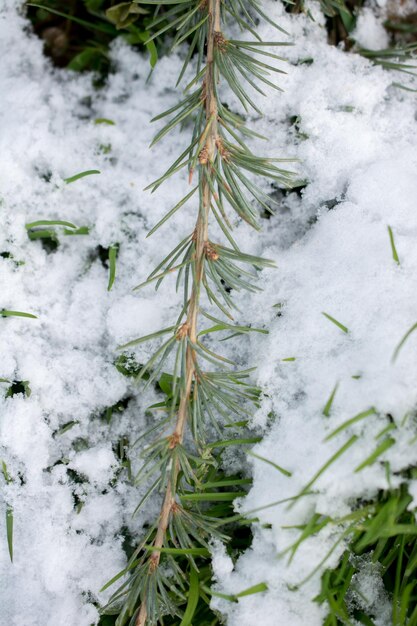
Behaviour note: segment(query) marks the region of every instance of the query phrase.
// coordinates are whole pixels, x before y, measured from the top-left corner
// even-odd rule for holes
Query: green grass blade
[[[394,362],[398,356],[399,353],[405,343],[409,337],[417,328],[417,321],[405,334],[399,343],[394,351],[392,358],[392,362]]]
[[[98,125],[100,124],[111,125],[115,125],[115,123],[113,120],[106,118],[97,118],[94,120],[94,124]]]
[[[180,626],[192,626],[192,620],[198,603],[199,597],[199,579],[198,574],[195,568],[191,565],[190,576],[190,585],[189,589],[187,606],[182,619]]]
[[[149,62],[152,69],[155,67],[158,60],[158,52],[155,43],[152,41],[148,41],[145,45],[149,53]]]
[[[2,309],[1,311],[0,309],[0,316],[3,317],[13,317],[11,316],[30,318],[37,319],[37,316],[29,313],[18,311]]]
[[[381,443],[367,459],[354,469],[355,473],[359,472],[366,467],[373,464],[378,458],[381,455],[395,444],[396,440],[390,437],[381,442]]]
[[[37,229],[35,230],[28,230],[28,234],[29,238],[31,241],[35,241],[39,239],[50,239],[55,242],[58,242],[58,239],[56,233],[53,229]],[[75,231],[70,231],[73,232]]]
[[[262,582],[252,586],[238,593],[238,594],[234,597],[239,598],[255,594],[264,592],[268,590],[268,587],[266,583]]]
[[[348,420],[345,421],[327,436],[324,441],[328,441],[350,426],[359,421],[371,415],[377,415],[376,408],[372,407],[367,410],[356,415]]]
[[[344,325],[340,322],[330,315],[324,312],[321,313],[345,333],[349,333],[349,329]]]
[[[399,258],[395,244],[393,232],[391,227],[389,225],[387,226],[388,230],[391,247],[393,260],[400,266],[400,262]]]
[[[246,454],[262,461],[270,465],[284,475],[288,477],[289,477],[293,476],[291,472],[283,468],[277,464],[272,461],[261,456],[257,454],[252,451],[247,451]]]
[[[87,170],[82,172],[81,172],[74,175],[70,177],[64,179],[64,182],[68,184],[72,183],[84,177],[96,174],[101,174],[101,171],[97,170]]]
[[[248,588],[236,594],[223,594],[212,590],[204,586],[204,590],[212,596],[221,598],[230,602],[238,602],[239,598],[267,591],[268,589],[267,584],[263,582]]]
[[[89,235],[90,230],[88,226],[82,226],[71,231],[70,229],[64,228],[64,236],[68,236]]]
[[[39,220],[33,222],[27,223],[25,226],[27,230],[34,228],[44,226],[64,226],[76,230],[77,226],[70,222],[61,220]]]
[[[339,385],[339,383],[336,383],[335,387],[333,389],[329,398],[324,407],[322,412],[324,416],[329,417],[332,405]]]
[[[13,514],[13,509],[9,506],[7,506],[6,511],[6,528],[8,548],[11,563],[13,561],[13,525],[14,521]]]
[[[307,494],[307,493],[320,476],[339,458],[358,440],[358,436],[354,435],[353,436],[319,469],[313,477],[304,487],[301,491],[296,497],[297,499]],[[296,500],[288,507],[291,508],[295,504]]]
[[[107,290],[110,291],[114,283],[116,275],[116,260],[118,252],[118,248],[119,248],[118,244],[115,244],[109,247],[109,278]]]
[[[12,479],[9,473],[8,474],[7,466],[5,462],[6,461],[2,461],[2,472],[5,480],[7,484],[10,484],[12,481]]]

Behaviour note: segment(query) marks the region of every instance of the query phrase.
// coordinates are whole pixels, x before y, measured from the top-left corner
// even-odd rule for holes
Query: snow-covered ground
[[[14,0],[4,0],[0,9],[0,308],[31,313],[38,318],[0,317],[1,356],[0,379],[29,382],[31,393],[5,396],[10,383],[1,382],[0,455],[12,480],[0,482],[0,521],[11,506],[14,519],[14,560],[9,562],[5,522],[0,524],[0,624],[6,626],[89,626],[98,620],[94,602],[105,600],[100,587],[125,565],[121,534],[133,533],[156,514],[154,502],[132,519],[141,492],[116,477],[121,468],[117,445],[126,436],[132,443],[147,423],[145,409],[152,401],[151,391],[145,396],[114,367],[118,345],[171,323],[178,310],[174,287],[169,281],[157,294],[152,289],[131,293],[176,241],[188,234],[194,208],[187,205],[164,230],[145,240],[147,230],[187,192],[187,181],[177,178],[151,195],[142,189],[167,168],[187,143],[187,130],[173,133],[149,152],[148,147],[155,130],[149,119],[178,100],[174,84],[182,61],[176,55],[160,60],[150,81],[148,60],[119,42],[113,48],[114,71],[103,89],[94,89],[91,77],[52,69]],[[358,472],[353,471],[378,446],[375,437],[387,424],[388,413],[397,428],[389,434],[397,441],[380,459],[389,462],[392,473],[415,463],[413,418],[417,397],[416,332],[392,361],[393,351],[417,318],[416,278],[417,274],[417,149],[416,94],[391,85],[395,82],[409,83],[412,79],[387,72],[356,55],[327,45],[323,18],[314,2],[309,5],[312,17],[287,15],[278,2],[265,0],[266,10],[290,33],[294,46],[285,49],[288,74],[280,79],[283,95],[272,90],[259,104],[266,116],[250,120],[253,128],[271,138],[268,144],[255,146],[260,153],[299,158],[297,168],[306,185],[301,195],[293,192],[282,198],[282,208],[265,223],[261,235],[236,225],[243,248],[276,260],[279,269],[261,273],[262,295],[241,296],[242,321],[270,328],[267,336],[254,335],[239,358],[259,365],[257,377],[266,394],[253,423],[265,429],[265,438],[254,451],[292,472],[290,479],[262,461],[253,462],[254,486],[240,507],[249,510],[296,495],[354,433],[359,439],[315,483],[316,494],[300,499],[295,506],[280,505],[261,510],[252,548],[240,558],[235,570],[220,546],[213,549],[219,591],[231,593],[265,581],[270,589],[262,595],[247,596],[235,604],[218,601],[229,626],[320,626],[325,609],[311,601],[319,589],[319,573],[297,591],[290,590],[317,565],[336,537],[325,531],[302,545],[290,566],[279,554],[298,534],[281,527],[305,522],[314,511],[335,516],[346,514],[357,497],[371,497],[387,484],[386,466],[380,461]],[[60,246],[52,252],[28,237],[25,223],[59,219],[90,229],[88,234],[69,236],[56,226]],[[356,29],[361,46],[384,47],[381,2],[378,11],[366,10]],[[390,615],[374,574],[364,584],[379,607],[379,626],[388,626]],[[108,269],[102,261],[104,250],[117,242],[120,247],[114,288],[107,292]],[[341,423],[373,407],[373,413],[328,442],[322,440]],[[66,185],[63,179],[92,168],[101,172]],[[127,409],[115,411],[109,425],[102,413],[121,400]],[[276,40],[277,33],[268,25],[259,26],[263,40]],[[400,264],[394,260],[387,226],[391,227]],[[322,411],[337,384],[329,416]],[[349,331],[340,330],[323,312],[340,321]],[[408,488],[417,499],[417,482]],[[328,561],[335,563],[343,547]],[[115,124],[95,123],[103,118]]]

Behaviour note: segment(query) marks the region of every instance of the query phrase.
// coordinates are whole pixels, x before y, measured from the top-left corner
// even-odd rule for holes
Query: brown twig
[[[217,41],[223,41],[221,31],[220,0],[208,0],[207,5],[208,14],[207,59],[204,81],[205,89],[205,95],[204,99],[207,123],[211,122],[203,148],[204,159],[200,159],[202,183],[202,198],[194,233],[195,249],[195,278],[188,307],[186,322],[180,328],[177,332],[177,339],[181,340],[184,336],[188,335],[190,342],[187,348],[186,357],[186,377],[185,384],[181,392],[178,413],[175,428],[169,439],[169,448],[173,449],[182,443],[188,417],[188,409],[194,381],[196,377],[195,369],[196,359],[196,353],[192,346],[197,342],[197,325],[201,286],[204,273],[204,266],[208,243],[208,221],[212,198],[212,194],[207,178],[209,171],[210,165],[214,160],[219,144],[217,124],[217,101],[215,96],[214,49]],[[171,478],[168,482],[160,513],[158,525],[153,545],[154,549],[149,558],[149,574],[153,573],[159,565],[163,545],[170,517],[176,505],[174,486],[177,482],[179,470],[179,462],[175,461],[173,465]],[[145,626],[147,621],[146,601],[143,599],[136,621],[136,626]]]

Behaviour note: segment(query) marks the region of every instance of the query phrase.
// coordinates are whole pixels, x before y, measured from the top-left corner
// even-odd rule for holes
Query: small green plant
[[[375,590],[377,585],[386,599],[386,611],[392,611],[392,626],[415,626],[417,619],[416,573],[417,565],[417,531],[416,510],[406,482],[417,477],[416,468],[412,466],[395,472],[398,486],[393,487],[392,473],[389,462],[384,454],[397,443],[400,428],[406,424],[405,418],[400,427],[395,424],[391,416],[379,413],[375,407],[370,407],[345,421],[331,431],[323,441],[328,441],[345,436],[345,442],[314,475],[292,501],[290,507],[298,499],[314,493],[317,480],[345,454],[356,443],[368,435],[361,434],[363,424],[370,419],[376,423],[385,422],[374,438],[375,442],[372,451],[356,466],[351,467],[354,475],[374,465],[382,467],[387,479],[387,488],[365,498],[358,498],[350,503],[351,511],[343,516],[324,514],[316,509],[304,524],[294,526],[299,532],[299,536],[280,556],[287,555],[290,562],[303,543],[316,536],[325,528],[332,538],[330,547],[319,563],[314,564],[305,578],[298,583],[297,588],[302,587],[308,580],[322,571],[332,554],[343,546],[344,550],[336,567],[325,569],[321,577],[321,591],[314,600],[321,604],[326,603],[327,614],[322,626],[353,626],[359,623],[370,626],[382,623],[378,614],[380,608],[375,600],[375,592],[369,599],[363,589],[369,589],[370,578]],[[414,438],[407,443],[411,446],[415,442]]]
[[[360,577],[367,574],[366,569],[380,580],[385,591],[391,601],[393,626],[414,626],[417,622],[417,523],[414,509],[409,509],[412,499],[404,485],[396,489],[382,492],[371,502],[357,504],[349,520],[346,520],[349,525],[349,543],[337,566],[324,572],[321,579],[321,592],[314,600],[319,603],[327,602],[328,613],[323,626],[338,626],[359,623],[368,626],[375,626],[379,607],[362,593],[360,587]]]
[[[415,76],[417,73],[417,65],[415,64],[416,58],[415,54],[417,49],[417,43],[411,43],[402,45],[400,44],[389,48],[378,50],[370,50],[362,47],[358,47],[354,50],[374,63],[381,66],[385,69],[398,71],[407,74]],[[395,86],[401,86],[397,82]]]
[[[35,241],[39,240],[42,244],[46,252],[54,252],[58,247],[60,243],[58,233],[64,236],[89,235],[89,227],[85,226],[78,227],[70,222],[59,220],[38,220],[26,224],[28,236],[31,241]]]
[[[149,11],[132,2],[116,3],[112,0],[76,0],[72,2],[65,0],[43,0],[39,2],[26,2],[27,11],[36,32],[45,42],[45,51],[58,67],[66,67],[74,71],[92,70],[104,76],[108,73],[110,65],[109,47],[114,38],[123,37],[131,45],[148,48],[150,64],[153,68],[159,56],[154,41],[144,44],[150,35],[147,26],[150,20]],[[119,31],[123,28],[124,32]]]

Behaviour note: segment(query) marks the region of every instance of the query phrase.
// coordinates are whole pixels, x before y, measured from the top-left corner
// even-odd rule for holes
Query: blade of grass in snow
[[[30,229],[42,226],[64,226],[72,229],[76,229],[78,227],[77,226],[70,222],[61,220],[39,220],[37,221],[31,222],[26,224],[26,229]]]
[[[372,407],[367,410],[356,415],[348,420],[344,422],[328,435],[323,441],[328,441],[350,426],[359,421],[371,415],[376,415],[376,408]]]
[[[103,124],[108,125],[115,125],[115,123],[113,120],[106,118],[98,118],[94,120],[94,123],[97,125]]]
[[[288,477],[289,477],[293,476],[291,472],[283,468],[277,464],[270,460],[257,454],[252,451],[247,451],[247,455],[251,456],[264,462],[270,465],[284,475]]]
[[[392,358],[392,362],[394,362],[398,356],[399,353],[405,343],[409,337],[417,328],[417,321],[405,334],[399,343],[394,351]]]
[[[322,312],[322,314],[339,328],[345,333],[349,333],[349,329],[344,325],[326,312]]]
[[[13,516],[13,511],[12,506],[6,505],[6,534],[8,546],[10,561],[13,562],[13,525],[14,521]],[[7,484],[9,484],[12,482],[12,478],[8,472],[6,463],[2,460],[2,470],[3,476]]]
[[[307,493],[320,476],[339,458],[358,440],[358,436],[354,435],[320,468],[309,482],[305,485],[301,491],[296,497],[297,499],[307,494]],[[290,508],[295,505],[296,500],[288,507]]]
[[[224,594],[217,592],[215,592],[211,589],[207,587],[204,587],[204,590],[212,596],[221,598],[226,600],[230,602],[238,602],[238,599],[243,597],[260,593],[267,591],[268,587],[266,583],[262,582],[252,586],[236,594]]]
[[[392,431],[397,429],[397,427],[394,423],[390,423],[386,426],[379,432],[375,435],[375,439],[379,439],[380,438],[384,435]]]
[[[18,311],[2,309],[1,311],[0,309],[0,316],[3,317],[13,317],[11,316],[30,318],[37,319],[37,316],[29,313]]]
[[[296,588],[299,588],[305,584],[309,580],[322,568],[323,564],[327,561],[338,546],[345,538],[349,536],[350,530],[350,526],[338,539],[331,547],[324,557],[310,573],[298,584]]]
[[[57,242],[58,240],[56,233],[53,229],[37,229],[33,230],[28,230],[28,234],[29,238],[31,241],[35,241],[39,239],[48,239]]]
[[[65,424],[55,432],[53,436],[56,437],[63,434],[67,432],[76,425],[79,424],[79,421],[75,421],[73,420]]]
[[[339,383],[336,383],[335,387],[333,389],[329,398],[324,407],[322,412],[324,416],[329,417],[332,405],[339,385]]]
[[[64,236],[68,236],[89,235],[89,227],[87,226],[82,226],[71,231],[70,229],[64,228]]]
[[[7,506],[6,511],[6,525],[7,539],[10,561],[13,562],[13,525],[14,521],[13,516],[13,509],[9,506]]]
[[[388,230],[391,247],[393,260],[400,266],[400,262],[398,254],[396,249],[393,232],[391,227],[388,224]]]
[[[118,244],[115,244],[109,247],[109,278],[107,290],[110,291],[114,283],[116,275],[116,260],[118,252],[118,248],[119,248]]]
[[[82,178],[92,175],[97,174],[101,174],[101,171],[97,170],[88,170],[76,174],[70,177],[64,179],[64,182],[68,184],[72,183]]]
[[[381,442],[381,443],[367,459],[355,468],[355,473],[359,472],[366,467],[373,464],[378,458],[381,455],[395,444],[396,440],[390,437]]]
[[[240,592],[235,595],[236,598],[239,598],[259,593],[263,592],[268,590],[268,587],[266,583],[262,582],[252,586]]]
[[[8,484],[12,482],[12,479],[9,473],[8,472],[6,463],[3,460],[2,462],[2,472],[5,480]]]

